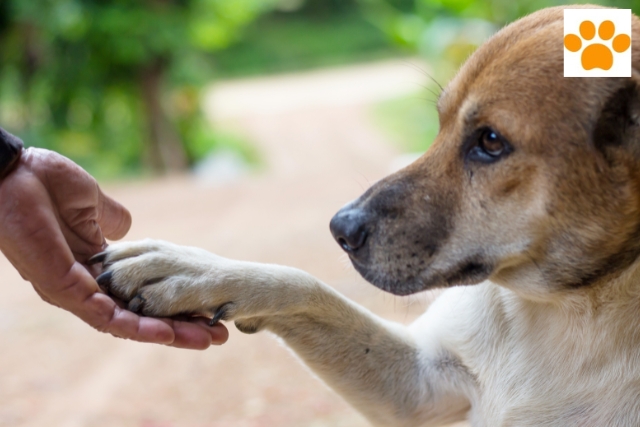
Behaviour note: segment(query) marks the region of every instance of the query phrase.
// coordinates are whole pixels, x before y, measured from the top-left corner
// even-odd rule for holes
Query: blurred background
[[[560,2],[552,0],[181,0],[0,0],[0,124],[22,137],[30,145],[53,149],[73,159],[99,178],[109,179],[187,170],[216,150],[234,151],[254,167],[261,159],[252,142],[214,127],[203,113],[204,90],[216,81],[378,60],[419,56],[429,60],[431,76],[444,84],[463,60],[497,28],[525,14]],[[408,133],[403,149],[423,150],[438,129],[431,105],[414,98],[382,107],[386,125]],[[439,88],[430,79],[424,78],[425,98]],[[637,2],[624,0],[599,3],[632,8]]]
[[[0,125],[23,138],[26,145],[54,149],[77,162],[97,177],[106,191],[130,209],[135,222],[127,239],[158,238],[207,249],[227,257],[291,265],[307,270],[352,299],[384,317],[407,324],[424,311],[435,294],[429,292],[406,298],[391,297],[367,284],[354,272],[328,232],[328,220],[342,205],[361,194],[369,185],[424,152],[439,129],[434,103],[438,93],[472,51],[501,26],[525,14],[561,2],[539,0],[0,0]],[[229,344],[203,352],[191,352],[121,341],[97,333],[71,316],[40,301],[3,257],[0,261],[3,295],[0,304],[0,426],[105,427],[277,427],[366,426],[367,422],[307,371],[284,346],[266,333],[248,337],[232,329]],[[640,1],[596,2],[640,11]]]

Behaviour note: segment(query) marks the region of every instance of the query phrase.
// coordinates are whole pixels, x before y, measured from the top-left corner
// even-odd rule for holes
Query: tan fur
[[[228,260],[198,249],[151,241],[112,245],[104,257],[106,273],[99,281],[144,314],[161,315],[207,311],[236,322],[240,330],[251,333],[265,328],[279,335],[325,381],[378,426],[434,426],[468,417],[474,426],[640,426],[640,73],[640,49],[634,49],[632,78],[563,78],[563,8],[550,8],[509,25],[479,48],[445,89],[438,102],[441,129],[431,149],[413,165],[382,180],[340,212],[358,212],[368,229],[364,245],[347,249],[357,270],[376,286],[399,295],[436,287],[449,287],[419,320],[407,327],[379,319],[304,272],[290,268]],[[487,127],[498,132],[512,149],[498,159],[484,164],[468,154],[479,144],[479,132]],[[640,20],[633,18],[633,39],[640,40]]]

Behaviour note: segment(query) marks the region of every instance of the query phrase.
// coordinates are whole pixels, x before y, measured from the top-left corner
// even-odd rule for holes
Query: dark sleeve
[[[9,172],[20,157],[21,151],[22,153],[23,144],[22,140],[0,128],[0,178],[2,178]]]

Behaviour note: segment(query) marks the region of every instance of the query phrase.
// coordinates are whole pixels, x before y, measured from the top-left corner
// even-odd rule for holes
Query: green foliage
[[[152,114],[177,130],[189,160],[194,161],[217,144],[215,137],[207,137],[199,109],[198,87],[212,78],[211,55],[239,39],[245,25],[277,5],[275,0],[0,0],[0,121],[5,126],[21,135],[27,144],[49,148],[65,153],[95,173],[109,175],[135,172],[149,147],[144,144],[149,138],[149,121]],[[157,77],[158,83],[144,94],[144,86],[152,79]],[[149,113],[156,94],[161,107]]]
[[[299,11],[296,16],[282,13],[267,15],[246,30],[242,41],[217,54],[215,58],[215,75],[222,76],[252,75],[304,69],[385,58],[398,55],[400,51],[392,45],[380,31],[363,17],[356,9],[334,14],[308,15]]]
[[[410,52],[421,54],[435,66],[435,77],[441,80],[448,80],[461,63],[488,37],[504,25],[532,12],[551,6],[582,3],[579,1],[539,0],[514,1],[510,0],[412,0],[409,6],[409,1],[399,0],[360,0],[364,12],[393,42]],[[639,8],[640,4],[639,0],[597,0],[590,3],[608,6]]]

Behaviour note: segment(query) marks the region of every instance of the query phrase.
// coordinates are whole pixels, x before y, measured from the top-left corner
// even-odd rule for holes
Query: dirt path
[[[220,84],[207,97],[206,108],[218,125],[241,133],[256,143],[266,162],[264,171],[224,185],[207,185],[191,176],[105,186],[108,192],[131,209],[135,222],[128,239],[152,237],[205,248],[229,257],[291,265],[307,270],[341,292],[387,318],[407,323],[425,309],[430,297],[393,298],[365,283],[351,268],[328,232],[328,221],[339,207],[359,194],[373,182],[388,173],[392,159],[398,154],[372,124],[366,107],[379,100],[417,91],[424,76],[405,62],[391,62],[344,69]],[[0,271],[5,293],[0,306],[0,426],[39,427],[364,427],[368,423],[314,377],[279,342],[267,333],[244,337],[230,325],[231,337],[226,346],[202,352],[190,352],[117,340],[97,333],[66,313],[42,303],[2,257]]]

